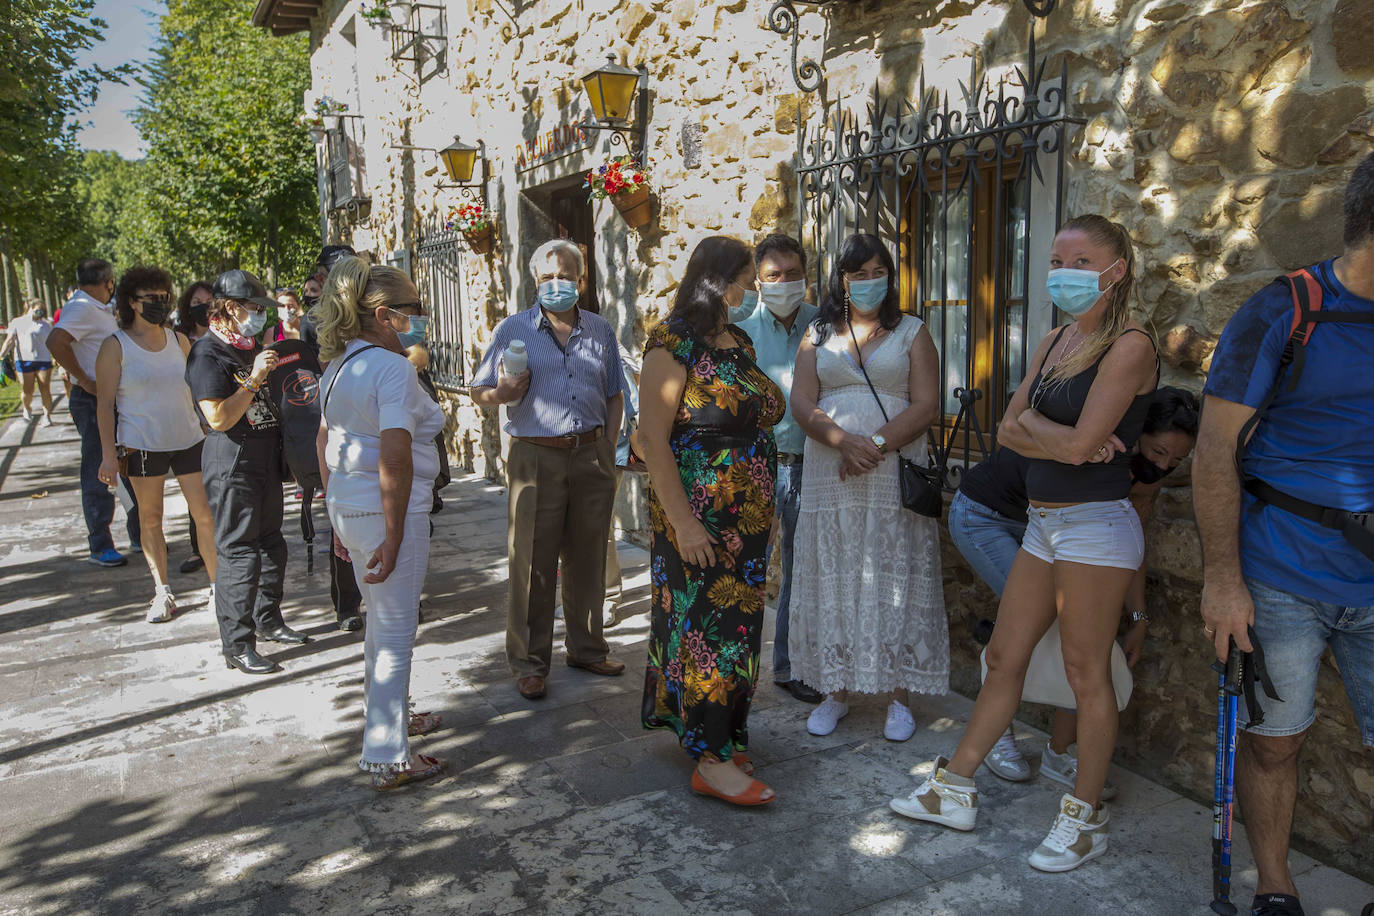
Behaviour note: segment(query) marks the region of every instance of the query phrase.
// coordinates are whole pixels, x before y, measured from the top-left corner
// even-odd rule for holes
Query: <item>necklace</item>
[[[1070,341],[1075,345],[1070,349],[1065,345],[1067,352],[1063,352],[1053,365],[1047,368],[1042,364],[1039,381],[1030,400],[1030,407],[1037,410],[1047,388],[1046,379],[1047,375],[1072,356],[1087,338],[1080,333],[1077,322],[1073,326],[1074,337]]]

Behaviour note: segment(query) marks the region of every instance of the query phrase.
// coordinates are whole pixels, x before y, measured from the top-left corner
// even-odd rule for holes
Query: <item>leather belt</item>
[[[800,453],[789,453],[779,452],[777,456],[778,465],[785,466],[802,465],[804,455]]]
[[[518,436],[512,437],[520,441],[543,446],[564,449],[572,449],[596,441],[602,437],[602,427],[598,427],[590,431],[584,433],[550,437],[536,437]]]

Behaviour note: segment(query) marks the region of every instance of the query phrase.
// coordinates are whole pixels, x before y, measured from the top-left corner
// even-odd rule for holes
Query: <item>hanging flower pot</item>
[[[484,229],[472,231],[466,231],[462,233],[470,248],[476,254],[487,254],[492,251],[494,236],[493,227],[489,225]]]
[[[637,160],[629,156],[621,156],[611,160],[588,173],[585,183],[589,190],[589,196],[592,200],[609,198],[630,228],[641,228],[650,221],[651,207],[648,170]]]
[[[646,184],[629,191],[624,191],[610,198],[628,227],[637,229],[645,225],[650,221],[651,205],[649,188]]]

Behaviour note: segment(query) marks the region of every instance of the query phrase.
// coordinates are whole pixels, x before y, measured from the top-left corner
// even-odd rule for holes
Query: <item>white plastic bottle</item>
[[[504,352],[502,358],[503,371],[505,375],[516,376],[526,371],[528,367],[528,357],[525,342],[519,339],[512,339]],[[511,407],[518,405],[524,399],[523,397],[507,403]]]

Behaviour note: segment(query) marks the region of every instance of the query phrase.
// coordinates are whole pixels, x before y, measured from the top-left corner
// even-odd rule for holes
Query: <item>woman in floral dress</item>
[[[703,241],[693,253],[668,318],[651,332],[645,346],[638,443],[650,475],[649,513],[652,530],[652,624],[642,716],[645,727],[671,729],[698,765],[691,778],[694,790],[737,804],[756,805],[773,801],[773,791],[751,776],[753,768],[747,757],[747,719],[757,677],[763,618],[767,554],[773,518],[776,449],[771,429],[785,411],[785,396],[756,365],[751,340],[727,321],[727,314],[757,296],[751,249],[739,240],[714,236]]]

